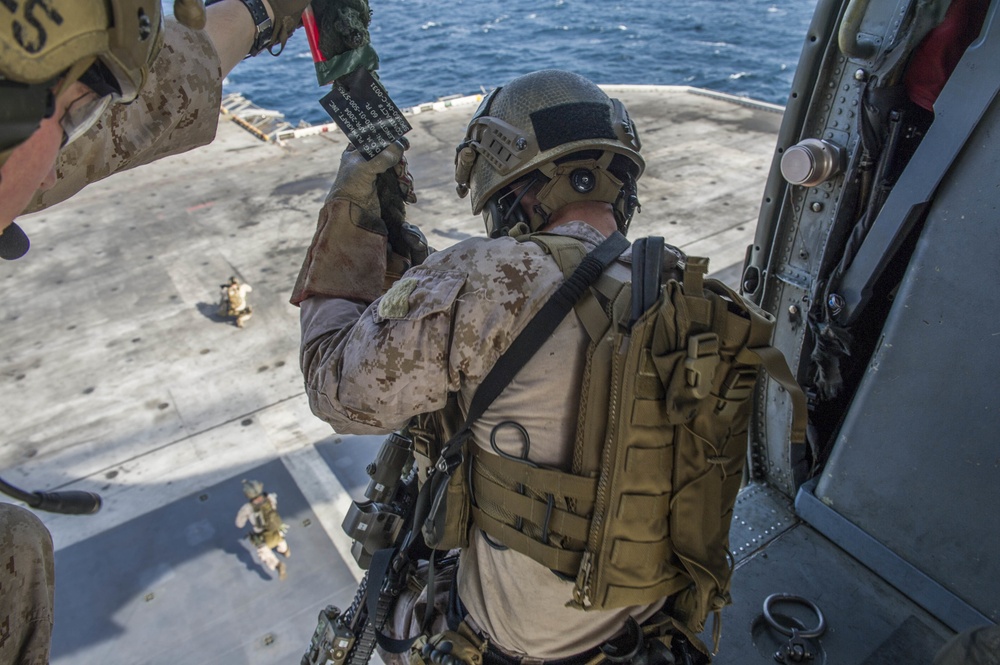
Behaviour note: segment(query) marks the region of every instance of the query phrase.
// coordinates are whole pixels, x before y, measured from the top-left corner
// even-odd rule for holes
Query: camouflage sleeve
[[[244,503],[241,507],[237,514],[235,521],[235,526],[238,528],[243,528],[249,520],[252,512],[252,506],[248,503]]]
[[[31,512],[14,505],[0,502],[0,558],[3,562],[0,577],[0,663],[21,663],[30,665],[48,663],[53,620],[54,580],[54,556],[51,536],[40,520]]]
[[[113,105],[89,131],[61,152],[56,164],[57,181],[54,187],[37,195],[25,212],[34,212],[68,199],[87,185],[113,174],[209,143],[215,138],[221,101],[222,76],[218,55],[205,32],[192,30],[167,18],[164,45],[150,70],[149,77],[139,97],[131,103]]]
[[[458,271],[436,271],[422,266],[410,271],[383,296],[366,309],[349,301],[330,298],[312,297],[302,303],[303,344],[301,361],[311,408],[316,415],[343,433],[383,434],[401,427],[415,414],[441,409],[446,402],[448,390],[457,388],[449,375],[449,343],[454,302],[465,280],[465,275]]]
[[[449,393],[467,387],[472,391],[562,278],[557,265],[533,244],[504,239],[468,241],[431,255],[427,262],[407,272],[386,294],[367,307],[344,300],[315,297],[305,300],[301,305],[302,339],[301,363],[311,408],[315,414],[343,433],[383,434],[401,427],[414,415],[443,409]]]

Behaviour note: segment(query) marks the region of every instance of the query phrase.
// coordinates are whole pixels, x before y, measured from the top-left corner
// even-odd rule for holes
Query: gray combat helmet
[[[468,126],[466,137],[458,147],[455,162],[459,197],[470,194],[473,214],[484,214],[488,232],[494,236],[505,234],[511,224],[500,219],[517,215],[519,208],[509,189],[510,185],[532,174],[544,185],[538,195],[541,209],[529,219],[520,219],[535,230],[544,224],[550,214],[570,202],[590,200],[607,202],[614,207],[619,227],[624,231],[638,202],[635,196],[635,182],[645,167],[635,126],[621,101],[610,98],[596,85],[582,76],[560,70],[544,70],[522,76],[491,92],[483,101]]]
[[[245,495],[248,500],[252,500],[263,494],[263,483],[256,480],[244,480],[242,482],[242,488]]]

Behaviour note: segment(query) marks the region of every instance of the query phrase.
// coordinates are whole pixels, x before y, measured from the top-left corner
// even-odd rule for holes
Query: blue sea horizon
[[[537,69],[554,68],[577,72],[600,84],[690,85],[784,106],[816,0],[634,0],[627,2],[583,0],[455,0],[446,4],[432,0],[369,0],[373,11],[371,38],[381,60],[379,76],[399,107],[416,106],[445,96],[474,94],[501,85],[511,78]],[[302,30],[296,32],[279,58],[263,54],[239,64],[225,81],[224,91],[242,93],[259,106],[281,112],[289,122],[319,124],[330,120],[317,101],[329,90],[318,86],[307,42]]]

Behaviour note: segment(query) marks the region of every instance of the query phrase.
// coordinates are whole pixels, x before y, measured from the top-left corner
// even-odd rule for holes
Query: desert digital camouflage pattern
[[[149,78],[138,98],[130,104],[113,104],[101,119],[85,134],[61,152],[56,165],[57,179],[54,188],[37,194],[26,212],[37,211],[68,199],[89,184],[113,174],[210,143],[215,137],[221,100],[221,68],[218,56],[205,32],[189,29],[168,18],[165,23],[165,42],[149,73]]]
[[[369,307],[343,300],[314,297],[301,303],[303,350],[301,360],[312,410],[342,433],[386,433],[402,426],[414,415],[444,408],[449,391],[458,391],[464,410],[488,371],[564,279],[555,261],[534,243],[505,239],[473,238],[433,254]],[[567,657],[605,641],[619,630],[628,614],[644,621],[659,605],[587,613],[565,607],[574,584],[560,580],[545,567],[516,552],[491,549],[477,533],[462,553],[459,576],[460,595],[475,623],[505,649],[546,659]],[[531,460],[539,464],[568,468],[573,446],[581,381],[589,338],[575,316],[568,316],[515,379],[518,389],[503,392],[472,429],[478,446],[490,451],[490,432],[503,421],[515,420],[529,432]],[[604,237],[585,222],[572,222],[554,232],[576,237],[592,250]],[[497,445],[506,452],[520,456],[524,442],[514,428],[502,427],[496,432]],[[630,270],[620,262],[611,268],[621,277]],[[620,261],[630,262],[630,249]],[[508,572],[518,570],[516,580]]]
[[[54,566],[51,537],[41,521],[31,512],[7,503],[0,503],[0,552],[4,553],[0,565],[0,663],[16,663],[20,665],[47,665],[49,661],[49,648],[53,624]]]

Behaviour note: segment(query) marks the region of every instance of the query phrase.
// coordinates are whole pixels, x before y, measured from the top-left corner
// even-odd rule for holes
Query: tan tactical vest
[[[262,503],[253,505],[254,509],[251,520],[255,528],[255,541],[255,545],[265,544],[269,547],[274,548],[283,540],[285,526],[278,512],[272,505],[269,499],[265,495],[265,499]],[[256,532],[258,528],[261,532]]]
[[[466,546],[470,523],[481,529],[492,539],[576,581],[570,605],[589,611],[648,604],[672,596],[672,614],[694,633],[702,632],[708,615],[728,604],[732,561],[727,537],[747,453],[750,398],[761,365],[795,397],[795,434],[804,442],[805,401],[780,353],[770,345],[774,318],[717,280],[706,279],[708,260],[689,256],[681,273],[665,271],[658,301],[630,326],[632,284],[603,275],[574,308],[590,339],[572,465],[568,472],[501,457],[468,444],[463,463],[452,478],[447,491],[447,528],[441,541],[427,543],[438,549]],[[566,236],[537,234],[529,238],[547,250],[567,277],[586,253],[580,242]],[[436,458],[434,436],[415,433],[417,456],[425,465]]]

